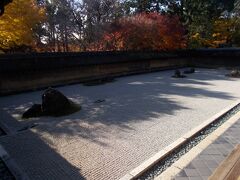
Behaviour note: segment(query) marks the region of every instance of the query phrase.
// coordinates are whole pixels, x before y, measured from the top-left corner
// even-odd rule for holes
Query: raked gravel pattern
[[[240,111],[240,104],[239,104],[225,114],[217,119],[212,123],[196,134],[186,142],[184,143],[165,158],[156,164],[146,172],[137,179],[139,180],[150,180],[154,179],[163,172],[175,162],[197,145],[203,140],[210,134],[220,127],[222,124],[228,120],[238,112]]]
[[[165,147],[179,138],[187,132],[228,106],[240,98],[240,79],[233,79],[224,76],[229,72],[227,70],[201,69],[197,69],[195,74],[188,75],[188,77],[183,79],[176,79],[170,78],[174,71],[165,71],[140,75],[118,78],[115,82],[103,85],[89,87],[81,85],[74,85],[57,88],[66,95],[82,105],[81,111],[69,116],[58,118],[45,117],[28,120],[21,120],[20,114],[34,103],[40,103],[42,91],[39,91],[4,97],[0,97],[0,107],[14,116],[23,124],[34,123],[39,124],[31,130],[40,138],[52,149],[53,149],[70,164],[78,169],[82,177],[88,179],[118,179]],[[10,139],[5,141],[3,146],[12,143]],[[100,103],[93,103],[98,100],[106,100]],[[18,149],[11,151],[12,155],[14,151],[18,152]]]

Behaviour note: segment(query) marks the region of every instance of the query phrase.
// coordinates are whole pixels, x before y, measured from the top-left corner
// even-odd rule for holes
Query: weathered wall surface
[[[110,52],[60,53],[45,53],[41,54],[15,55],[0,55],[0,95],[2,95],[43,88],[50,86],[64,85],[67,84],[83,82],[104,77],[113,77],[154,71],[188,66],[207,67],[227,67],[240,66],[240,50],[236,49],[223,49],[219,50],[186,50],[166,53],[164,52]]]
[[[192,63],[193,64],[198,67],[208,67],[212,68],[223,67],[240,67],[240,49],[213,49],[207,50],[201,49],[203,50],[198,50],[192,51],[192,57],[191,55]]]

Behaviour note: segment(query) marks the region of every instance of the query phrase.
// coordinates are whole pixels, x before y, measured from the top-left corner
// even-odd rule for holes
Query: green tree
[[[180,17],[182,22],[186,27],[188,31],[189,46],[194,47],[203,46],[203,41],[197,41],[196,42],[196,38],[191,38],[195,36],[200,37],[198,38],[197,39],[205,40],[211,38],[213,31],[214,27],[214,23],[220,16],[224,16],[223,12],[228,12],[234,9],[234,0],[183,0],[177,1],[171,0],[168,5],[167,12],[171,14],[176,14]]]

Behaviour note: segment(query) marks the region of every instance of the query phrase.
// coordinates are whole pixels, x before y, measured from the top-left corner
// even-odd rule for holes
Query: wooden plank
[[[231,170],[237,170],[235,169],[234,169],[235,165],[238,165],[238,161],[240,161],[240,145],[237,145],[236,147],[231,153],[218,167],[209,178],[209,180],[226,180],[228,176],[229,177],[230,177],[230,173],[233,171]],[[233,177],[235,175],[237,176],[234,171]],[[237,166],[235,167],[239,167]],[[239,169],[238,171],[240,171]]]
[[[240,157],[237,162],[232,169],[228,175],[227,175],[225,179],[230,180],[239,180],[240,178]]]

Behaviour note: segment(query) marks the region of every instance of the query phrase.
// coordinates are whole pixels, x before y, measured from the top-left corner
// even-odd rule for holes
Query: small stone
[[[180,70],[176,70],[175,72],[175,76],[181,76],[181,74]]]
[[[228,73],[226,76],[237,78],[240,78],[240,70],[236,69],[232,70],[229,75]]]
[[[189,70],[184,71],[184,74],[190,74],[195,73],[195,69],[194,68],[190,68]]]
[[[22,118],[28,118],[35,117],[39,117],[43,115],[42,111],[42,107],[41,104],[35,104],[31,107],[25,112],[24,113],[22,116]]]
[[[175,70],[175,72],[173,76],[171,77],[176,78],[185,78],[186,76],[181,74],[181,71],[179,70]]]
[[[240,71],[238,70],[234,70],[231,72],[231,76],[234,77],[240,77]]]
[[[97,100],[93,103],[101,103],[106,101],[104,99],[100,99],[98,100]]]

